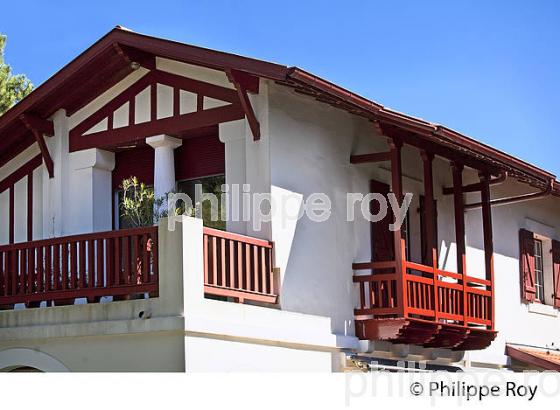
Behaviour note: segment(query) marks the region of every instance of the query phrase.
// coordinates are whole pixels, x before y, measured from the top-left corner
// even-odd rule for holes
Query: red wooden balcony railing
[[[415,344],[427,347],[449,348],[457,350],[469,350],[482,349],[488,346],[496,336],[493,320],[493,285],[490,281],[441,270],[434,266],[427,266],[403,260],[398,269],[396,261],[380,262],[356,263],[352,265],[355,271],[369,270],[368,275],[354,275],[354,282],[358,284],[360,304],[355,311],[356,334],[360,339],[373,340],[386,340],[396,343]]]
[[[383,262],[361,263],[353,264],[353,270],[369,270],[374,272],[368,275],[354,275],[354,282],[359,285],[360,307],[354,311],[357,317],[371,315],[378,318],[389,317],[402,314],[406,317],[413,317],[421,319],[439,321],[468,326],[476,325],[492,328],[492,283],[487,280],[466,276],[464,285],[462,275],[407,261],[403,261],[406,272],[404,279],[406,292],[405,296],[406,302],[403,310],[397,295],[397,277],[395,271],[396,265],[395,261]]]
[[[273,270],[274,265],[273,246],[271,242],[242,235],[222,231],[205,227],[203,237],[204,261],[204,282],[206,294],[233,298],[234,300],[242,303],[246,300],[268,303],[277,303],[278,292]]]
[[[158,293],[158,272],[157,227],[148,227],[71,236],[0,246],[0,306],[6,307],[18,303],[36,306],[42,301],[64,304],[73,303],[75,298],[87,297],[89,302],[97,301],[102,296],[125,296],[144,293]]]

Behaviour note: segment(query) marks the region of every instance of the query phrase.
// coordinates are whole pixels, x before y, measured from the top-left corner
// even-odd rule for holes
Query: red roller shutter
[[[117,190],[121,184],[123,179],[135,176],[142,182],[148,185],[153,185],[154,171],[154,149],[149,146],[141,146],[139,147],[115,153],[115,168],[112,174],[112,185],[114,190]]]
[[[187,139],[183,140],[183,145],[175,150],[175,163],[176,181],[184,180],[225,173],[225,146],[219,139],[217,135],[213,136],[207,136]]]

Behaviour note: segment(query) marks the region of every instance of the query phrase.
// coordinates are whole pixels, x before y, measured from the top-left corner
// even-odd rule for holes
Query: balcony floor
[[[486,329],[411,318],[388,318],[384,319],[366,319],[356,320],[356,336],[362,340],[378,340],[389,341],[393,343],[412,344],[435,348],[449,348],[455,350],[477,350],[487,348],[495,338],[498,332]]]

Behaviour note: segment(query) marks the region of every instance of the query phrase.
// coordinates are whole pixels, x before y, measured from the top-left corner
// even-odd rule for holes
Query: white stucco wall
[[[488,362],[505,364],[505,343],[515,343],[546,347],[560,346],[560,319],[556,308],[535,303],[527,305],[521,301],[518,231],[522,228],[556,239],[560,239],[560,220],[558,212],[560,202],[558,198],[550,197],[535,201],[492,208],[493,219],[495,283],[496,327],[499,332],[497,339],[487,350],[469,353],[469,359],[475,362]],[[472,211],[467,213],[467,237],[469,269],[483,271],[484,255],[480,252],[482,238],[476,232],[481,223],[480,212]],[[514,192],[527,191],[527,188],[512,183],[494,189],[497,197],[510,195]],[[545,293],[549,296],[553,292],[551,279],[545,283]],[[543,252],[543,259],[551,259],[551,253]]]
[[[297,223],[294,237],[281,238],[274,235],[277,252],[287,256],[279,263],[283,267],[282,308],[289,310],[324,315],[332,318],[334,332],[353,335],[353,310],[358,300],[352,281],[351,262],[371,260],[369,223],[362,220],[352,224],[345,221],[345,196],[347,192],[368,193],[370,178],[390,183],[390,164],[349,165],[350,154],[383,151],[387,149],[384,139],[374,134],[373,127],[367,122],[305,96],[300,96],[281,86],[270,86],[270,152],[272,186],[302,195],[304,199],[314,192],[325,192],[333,201],[332,215],[327,223],[314,223],[304,218]],[[543,346],[560,343],[560,328],[556,309],[529,307],[520,301],[518,249],[518,229],[527,227],[527,218],[540,222],[557,234],[560,221],[557,212],[559,199],[552,198],[493,209],[495,256],[496,326],[499,333],[498,339],[485,351],[467,353],[466,358],[474,363],[479,361],[492,365],[505,365],[508,358],[504,355],[505,341]],[[441,187],[452,185],[450,164],[437,157],[434,162],[434,189],[438,213],[439,267],[452,272],[457,272],[453,204],[453,196],[443,196]],[[403,191],[414,193],[414,198],[410,208],[411,226],[412,260],[420,260],[420,240],[418,206],[418,196],[423,193],[422,164],[418,151],[406,146],[403,150]],[[484,259],[480,211],[468,211],[465,216],[467,244],[467,268],[469,275],[484,278]],[[493,197],[508,196],[532,190],[511,180],[504,185],[492,188]],[[464,173],[464,184],[478,181],[476,172],[467,168]],[[478,194],[468,194],[466,202],[480,201]]]
[[[333,329],[340,334],[353,334],[353,309],[357,302],[356,290],[352,280],[352,262],[368,262],[371,258],[370,223],[361,217],[358,203],[355,207],[355,222],[347,222],[346,195],[350,192],[369,194],[369,181],[373,179],[390,184],[390,163],[352,165],[349,161],[351,154],[375,152],[388,150],[385,138],[375,133],[372,123],[325,104],[320,104],[311,98],[297,95],[285,87],[274,86],[270,93],[271,176],[273,187],[301,195],[306,199],[313,193],[326,193],[332,202],[332,212],[328,221],[317,223],[305,217],[298,221],[293,238],[274,235],[277,254],[281,255],[279,265],[283,270],[282,305],[285,309],[325,315],[333,318]],[[421,253],[420,240],[419,196],[423,191],[421,160],[418,151],[406,146],[403,149],[403,190],[414,194],[410,209],[411,226],[412,258],[419,262]],[[437,158],[434,162],[434,180],[438,209],[442,217],[439,236],[445,256],[440,262],[441,267],[452,271],[456,269],[454,246],[448,246],[454,240],[453,219],[451,198],[441,196],[441,187],[448,181],[449,165]]]

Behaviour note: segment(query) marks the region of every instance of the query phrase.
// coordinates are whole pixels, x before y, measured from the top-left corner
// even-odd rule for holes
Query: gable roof
[[[455,153],[465,160],[487,165],[493,172],[506,171],[515,177],[536,187],[544,189],[556,178],[553,174],[444,126],[406,115],[395,111],[296,67],[291,67],[141,34],[117,26],[51,77],[25,98],[0,117],[0,166],[23,149],[32,144],[35,140],[19,118],[24,114],[33,114],[46,119],[63,107],[71,115],[132,72],[131,61],[149,68],[155,67],[155,56],[161,57],[219,70],[235,69],[263,78],[269,79],[339,108],[412,134],[430,144]],[[554,181],[554,192],[560,195],[560,185]]]

